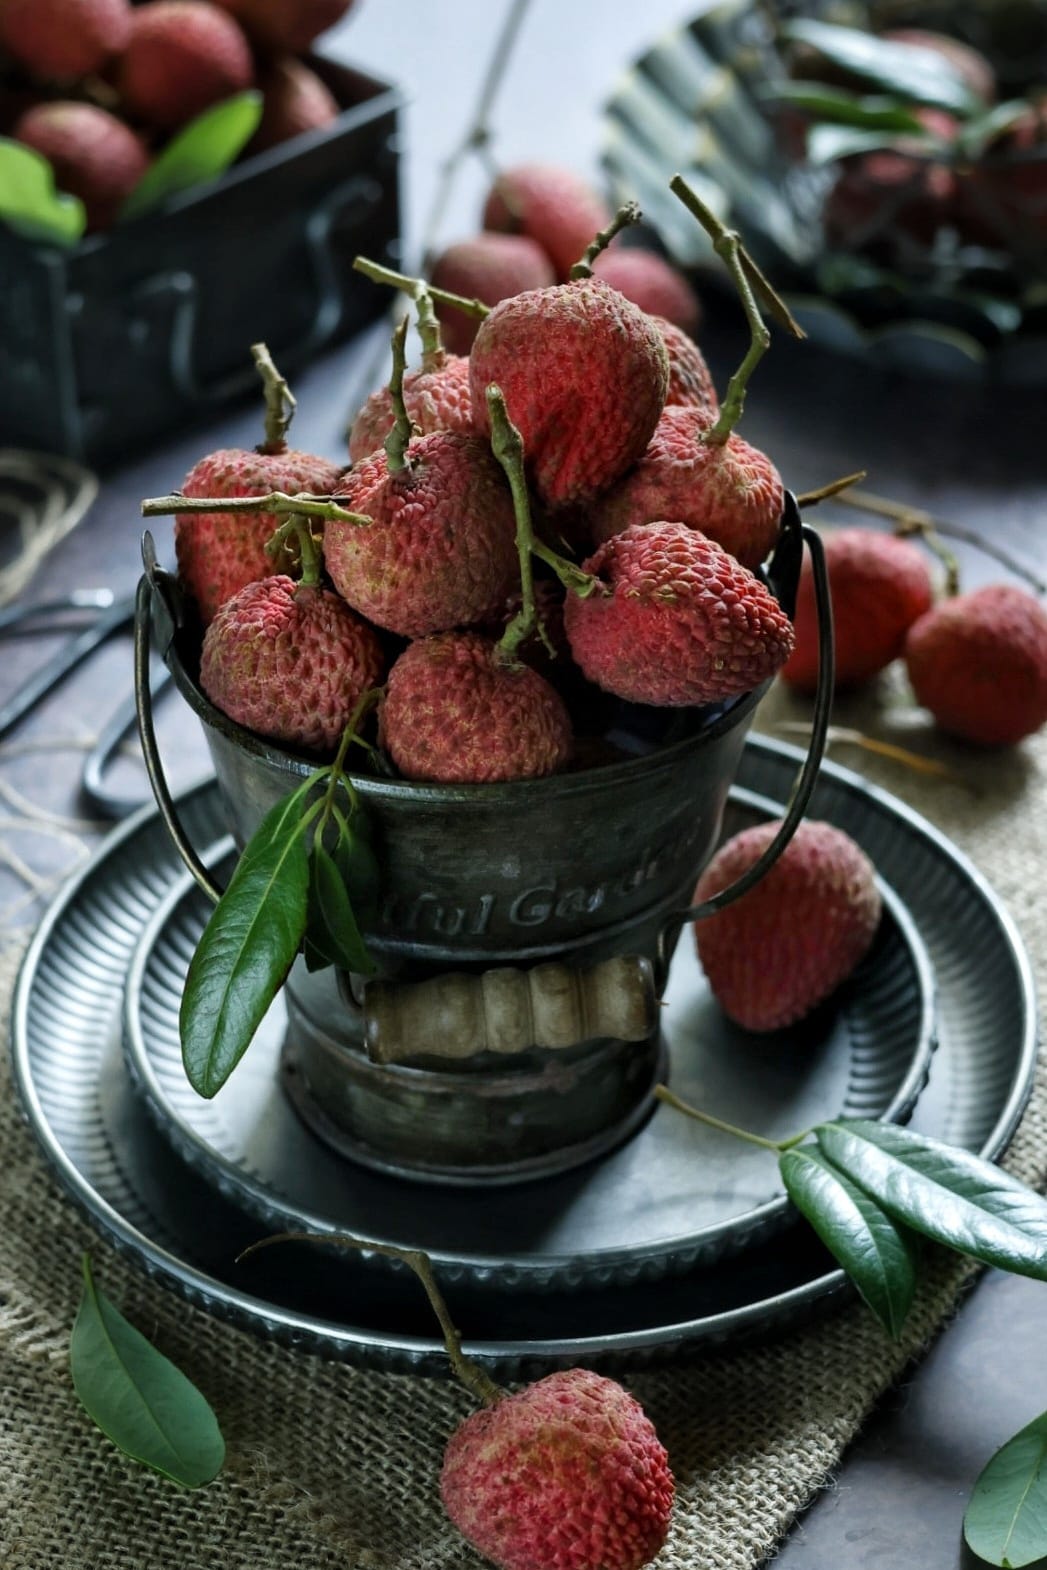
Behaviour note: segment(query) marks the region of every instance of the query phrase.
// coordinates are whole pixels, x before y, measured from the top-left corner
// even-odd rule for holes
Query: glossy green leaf
[[[374,975],[377,969],[363,942],[343,876],[334,858],[323,846],[314,843],[309,854],[309,905],[306,958],[308,963],[311,953],[325,957],[326,963],[363,975]]]
[[[228,887],[209,918],[189,967],[180,1014],[183,1060],[190,1083],[205,1098],[216,1094],[240,1060],[292,964],[306,930],[308,869],[302,802],[304,786],[271,809],[243,851]]]
[[[127,1455],[188,1488],[195,1488],[214,1479],[224,1462],[224,1442],[211,1406],[185,1375],[132,1326],[95,1286],[86,1254],[83,1261],[84,1289],[70,1344],[71,1373],[76,1393],[92,1421]]]
[[[906,150],[930,156],[938,149],[939,144],[925,134],[918,137],[887,130],[865,130],[843,125],[818,124],[810,129],[807,136],[806,158],[810,164],[823,165],[849,157],[898,147],[900,141],[904,141]]]
[[[339,832],[334,854],[338,866],[350,896],[354,910],[370,920],[377,912],[381,888],[381,870],[374,846],[371,826],[363,806],[358,805],[348,820],[340,813],[336,813]]]
[[[1029,113],[1029,104],[1027,100],[1019,99],[997,104],[962,127],[958,140],[958,145],[964,156],[970,158],[979,157],[996,141],[1004,135]]]
[[[924,128],[905,102],[895,97],[859,96],[815,82],[787,81],[768,88],[762,96],[778,102],[785,102],[804,110],[821,120],[860,128],[924,134]]]
[[[122,219],[137,217],[157,207],[165,200],[183,190],[218,177],[231,165],[254,134],[262,114],[262,95],[254,90],[248,90],[223,101],[191,121],[172,138],[158,155],[125,202],[120,215]]]
[[[805,18],[788,22],[782,29],[783,36],[792,41],[807,44],[838,67],[895,95],[925,105],[941,108],[963,117],[977,113],[984,105],[970,89],[959,72],[937,51],[882,39],[863,31]]]
[[[85,207],[79,198],[56,191],[53,171],[49,162],[37,152],[12,139],[0,138],[0,219],[26,238],[66,246],[74,246],[86,230]]]
[[[888,1214],[920,1233],[958,1251],[1011,1272],[1047,1281],[1047,1201],[994,1165],[966,1151],[893,1125],[861,1119],[820,1125],[815,1131],[819,1146],[832,1163],[882,1206]]]
[[[801,1145],[783,1152],[778,1163],[788,1196],[846,1272],[861,1296],[892,1337],[897,1338],[909,1311],[916,1287],[918,1255],[915,1239],[907,1229],[893,1221],[877,1203],[848,1180],[816,1148]]]
[[[964,1519],[964,1536],[971,1551],[992,1565],[1017,1570],[1047,1556],[1047,1412],[1036,1418],[995,1453],[976,1481]]]

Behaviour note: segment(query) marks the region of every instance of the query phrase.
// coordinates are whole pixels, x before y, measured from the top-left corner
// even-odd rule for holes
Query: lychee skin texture
[[[235,17],[251,38],[270,53],[304,54],[318,36],[336,24],[349,10],[354,0],[216,0],[217,4]]]
[[[719,912],[693,923],[698,955],[714,995],[729,1018],[754,1033],[772,1031],[801,1020],[840,986],[869,950],[879,924],[882,902],[871,861],[849,835],[827,823],[806,819],[768,873],[750,891]],[[700,878],[695,893],[696,904],[721,891],[748,870],[772,840],[780,824],[774,820],[741,832],[721,848]]]
[[[684,275],[656,252],[636,247],[617,246],[601,252],[593,262],[593,272],[617,289],[646,313],[667,319],[685,332],[692,333],[701,320],[701,307],[697,295]]]
[[[334,97],[316,73],[300,61],[288,56],[277,60],[258,82],[263,94],[263,114],[250,146],[250,152],[263,151],[298,136],[331,124],[339,115],[339,107]]]
[[[666,1452],[642,1406],[616,1382],[588,1370],[573,1369],[552,1373],[529,1387],[471,1415],[456,1430],[446,1447],[440,1486],[445,1511],[467,1540],[503,1570],[639,1570],[657,1555],[667,1538],[675,1486]]]
[[[379,716],[379,740],[405,778],[446,783],[479,783],[545,776],[563,767],[571,757],[572,726],[564,703],[548,682],[526,665],[500,663],[494,641],[472,632],[448,632],[412,642],[391,667]]]
[[[179,514],[175,522],[175,546],[180,580],[193,598],[205,624],[213,618],[220,605],[248,583],[279,574],[282,567],[266,554],[265,546],[282,520],[265,512],[239,514],[217,513]],[[292,449],[273,455],[237,449],[218,450],[197,462],[181,487],[185,496],[226,498],[267,494],[274,491],[331,495],[341,483],[341,470],[326,459]]]
[[[451,431],[475,435],[476,429],[472,411],[469,362],[466,357],[449,353],[443,355],[438,363],[409,372],[404,376],[403,393],[408,415],[419,435],[427,435],[437,431]],[[349,442],[349,457],[354,465],[379,450],[396,422],[389,387],[383,386],[369,395],[353,421]]]
[[[181,126],[215,104],[250,86],[255,75],[250,47],[239,25],[226,13],[205,0],[154,0],[134,12],[130,38],[120,63],[119,88],[131,109],[148,124],[169,130]]]
[[[757,577],[701,532],[674,521],[633,526],[605,543],[583,566],[604,584],[585,599],[569,593],[565,609],[565,624],[574,659],[591,682],[629,701],[660,706],[700,705],[747,693],[775,674],[793,648],[793,626],[773,596]]]
[[[731,433],[725,443],[712,445],[702,439],[712,422],[712,415],[694,407],[666,406],[647,449],[635,468],[592,505],[589,524],[594,544],[600,544],[630,526],[667,518],[701,530],[747,567],[754,568],[764,560],[778,539],[785,492],[777,469],[766,455]]]
[[[131,31],[131,11],[128,0],[0,0],[0,44],[37,79],[64,81],[87,76],[99,70],[109,58],[124,49]]]
[[[300,587],[286,574],[248,585],[223,605],[204,635],[199,683],[212,702],[233,720],[260,735],[309,752],[333,754],[362,694],[380,681],[385,659],[377,634],[328,589]]]
[[[79,198],[85,206],[88,231],[108,228],[116,219],[122,204],[140,181],[150,162],[145,145],[127,125],[106,111],[88,103],[55,101],[34,106],[21,116],[14,129],[14,138],[44,156],[52,166],[56,187]]]
[[[706,361],[698,346],[690,336],[670,321],[655,314],[653,318],[660,332],[667,351],[669,363],[669,382],[665,401],[666,407],[680,405],[697,407],[715,418],[719,411],[719,399]]]
[[[518,293],[550,286],[557,281],[556,272],[547,255],[535,241],[522,234],[485,232],[449,246],[437,257],[432,270],[432,284],[441,289],[492,306]],[[468,355],[480,324],[479,319],[451,306],[437,301],[436,308],[445,348],[459,355]]]
[[[909,627],[932,606],[934,595],[933,579],[924,553],[911,542],[870,529],[851,528],[828,532],[824,539],[835,634],[835,687],[846,688],[869,680],[901,654]],[[795,614],[796,648],[782,671],[783,680],[801,691],[814,692],[818,675],[818,631],[813,576],[809,560],[805,555],[799,586]]]
[[[352,606],[377,625],[407,637],[418,637],[487,619],[509,592],[519,573],[512,498],[502,469],[481,437],[440,431],[412,440],[407,449],[408,467],[391,474],[384,450],[372,454],[343,478],[339,495],[347,508],[372,520],[367,524],[328,521],[324,537],[324,563],[335,587]]]
[[[985,747],[1012,746],[1047,723],[1047,613],[1035,596],[1016,586],[998,583],[943,601],[920,618],[909,630],[904,650],[909,677],[919,703],[930,710],[938,726],[956,737]]]
[[[549,257],[561,282],[566,280],[573,265],[580,260],[598,232],[606,228],[612,216],[606,204],[585,180],[572,171],[554,165],[526,164],[503,171],[486,199],[482,222],[484,230],[524,234],[536,242]]]
[[[668,358],[657,325],[605,282],[592,278],[518,295],[495,306],[478,331],[469,360],[473,414],[483,431],[490,429],[485,391],[492,382],[502,389],[510,419],[522,436],[529,475],[541,500],[550,508],[592,501],[641,457],[656,427],[668,387]]]

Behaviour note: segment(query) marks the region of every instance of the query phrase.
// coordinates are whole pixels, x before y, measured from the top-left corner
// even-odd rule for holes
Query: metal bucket
[[[672,950],[690,909],[694,886],[717,841],[726,801],[761,688],[712,711],[659,711],[622,704],[612,727],[622,760],[540,779],[485,785],[445,786],[352,775],[371,824],[382,873],[382,898],[361,932],[382,973],[377,983],[296,964],[284,988],[289,1021],[282,1062],[283,1083],[299,1113],[329,1144],[357,1160],[404,1175],[447,1181],[507,1181],[564,1170],[615,1146],[644,1120],[665,1067],[656,1016]],[[207,887],[211,880],[182,834],[157,755],[148,697],[149,622],[178,687],[204,727],[234,839],[242,847],[266,812],[316,766],[234,724],[211,704],[196,683],[197,648],[179,622],[176,585],[149,560],[139,592],[136,657],[142,742],[158,802],[186,863]],[[806,529],[790,497],[780,542],[766,577],[783,605],[792,613]],[[783,831],[744,886],[750,886],[784,848],[806,805],[823,750],[831,670],[812,746]],[[831,628],[822,631],[831,658]]]

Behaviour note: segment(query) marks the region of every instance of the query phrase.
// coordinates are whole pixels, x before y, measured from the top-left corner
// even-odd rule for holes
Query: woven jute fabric
[[[187,1306],[112,1252],[61,1196],[16,1107],[5,1052],[0,1093],[0,1565],[5,1570],[125,1570],[217,1566],[224,1570],[324,1570],[338,1568],[428,1570],[481,1565],[443,1518],[437,1488],[443,1443],[472,1400],[452,1382],[361,1371],[268,1344]],[[651,1414],[670,1452],[679,1488],[672,1533],[657,1563],[664,1570],[740,1570],[764,1561],[797,1512],[822,1485],[879,1396],[931,1339],[954,1309],[971,1267],[941,1255],[925,1283],[902,1341],[893,1345],[858,1304],[767,1345],[674,1364],[623,1378]],[[860,753],[840,758],[921,809],[973,857],[1016,919],[1042,985],[1047,969],[1047,904],[1040,893],[1047,873],[1047,735],[1004,755],[981,755],[905,728],[886,684],[874,710],[838,710],[837,718],[936,751],[958,774],[955,780],[930,779]],[[127,1461],[88,1423],[73,1394],[68,1365],[69,1334],[79,1297],[79,1256],[90,1247],[98,1281],[135,1324],[191,1375],[215,1406],[227,1441],[227,1464],[214,1484],[189,1493]],[[1047,1172],[1047,1083],[1042,1076],[1005,1163],[1012,1172],[1040,1187]],[[761,713],[761,728],[807,713],[806,706],[775,692]],[[0,966],[3,1000],[9,999],[18,960],[12,947]]]

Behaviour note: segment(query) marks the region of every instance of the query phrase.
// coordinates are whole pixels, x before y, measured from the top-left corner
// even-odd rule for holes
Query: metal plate
[[[368,1240],[427,1250],[443,1283],[463,1277],[498,1289],[617,1284],[710,1263],[787,1224],[791,1214],[774,1165],[763,1151],[663,1109],[613,1152],[568,1173],[523,1185],[430,1188],[341,1159],[298,1119],[280,1085],[278,1069],[287,1016],[277,1002],[227,1086],[209,1101],[192,1091],[182,1065],[178,1015],[187,967],[212,907],[186,873],[149,923],[128,970],[124,1042],[132,1075],[160,1129],[181,1156],[269,1230],[341,1231]],[[779,1139],[836,1115],[905,1120],[926,1082],[934,1036],[933,976],[925,949],[900,900],[884,886],[885,914],[871,954],[831,1002],[792,1030],[756,1036],[730,1024],[711,996],[688,933],[679,942],[664,1002],[662,1026],[675,1093],[755,1132]],[[741,824],[766,817],[736,797],[731,816]]]
[[[119,829],[53,905],[26,956],[15,996],[13,1046],[17,1082],[32,1127],[62,1183],[102,1231],[151,1274],[217,1314],[267,1335],[342,1359],[421,1372],[447,1372],[428,1309],[413,1278],[303,1248],[272,1249],[237,1267],[234,1256],[260,1229],[180,1160],[156,1133],[130,1086],[121,1051],[121,1014],[128,969],[142,933],[178,872],[151,808]],[[931,957],[937,979],[939,1046],[929,1085],[917,1104],[912,1126],[993,1158],[1006,1147],[1031,1087],[1035,1053],[1033,984],[1020,939],[986,882],[931,825],[845,770],[825,764],[813,810],[853,834],[906,903]],[[470,1354],[513,1377],[580,1362],[610,1367],[648,1362],[687,1349],[708,1349],[785,1328],[847,1293],[844,1279],[802,1223],[788,1237],[755,1244],[711,1270],[699,1265],[653,1283],[641,1278],[608,1291],[586,1287],[553,1293],[451,1284],[447,1297]],[[746,743],[738,783],[780,802],[787,796],[800,756],[796,749],[758,738]],[[188,802],[187,827],[207,843],[206,789]]]

